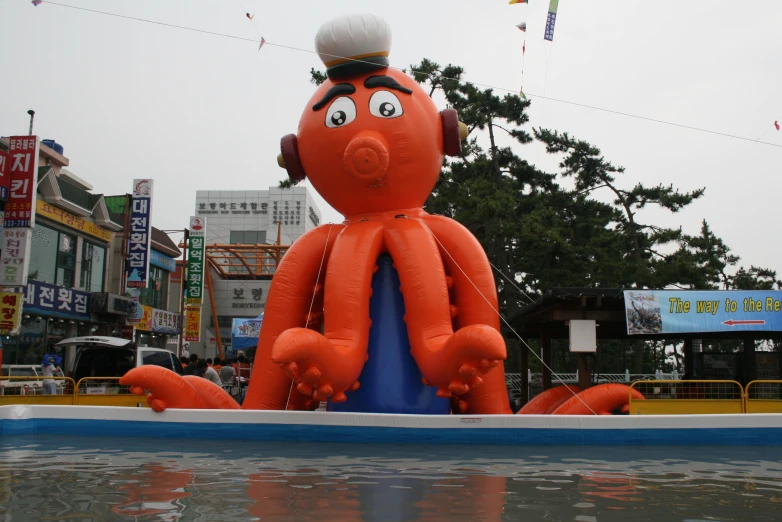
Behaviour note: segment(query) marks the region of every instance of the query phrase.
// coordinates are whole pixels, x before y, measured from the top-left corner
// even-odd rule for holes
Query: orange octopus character
[[[273,277],[244,409],[314,409],[322,400],[345,401],[347,394],[359,387],[358,379],[367,360],[372,279],[379,255],[390,254],[400,279],[411,353],[427,385],[437,387],[439,397],[451,397],[454,410],[469,413],[511,413],[501,361],[506,358],[506,346],[500,331],[496,286],[488,259],[476,238],[455,220],[426,213],[422,208],[438,179],[445,155],[459,156],[467,130],[453,108],[439,112],[431,98],[410,76],[388,67],[387,51],[327,62],[329,78],[317,89],[300,120],[298,134],[282,137],[279,163],[296,182],[307,178],[329,204],[346,217],[342,224],[324,224],[302,235],[289,249]]]

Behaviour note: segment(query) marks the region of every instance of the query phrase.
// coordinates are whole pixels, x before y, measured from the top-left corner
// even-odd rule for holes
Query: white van
[[[121,338],[98,336],[88,336],[65,339],[55,345],[64,352],[64,365],[68,374],[77,384],[83,377],[120,377],[134,367],[150,364],[164,367],[183,375],[183,369],[181,363],[174,353],[169,350],[144,346],[138,347],[132,341]]]

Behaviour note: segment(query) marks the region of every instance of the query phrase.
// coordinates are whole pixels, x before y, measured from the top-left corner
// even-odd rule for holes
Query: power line
[[[771,143],[736,135],[668,121],[576,102],[530,93],[525,93],[529,97],[538,98],[564,104],[651,122],[705,133],[774,147],[782,148],[782,144]],[[260,44],[261,40],[236,36],[224,33],[210,31],[152,20],[113,13],[53,2],[47,0],[45,4],[89,12],[97,14],[147,23],[183,30],[242,41],[252,42]],[[443,77],[442,79],[458,81],[460,83],[471,84],[477,86],[516,94],[516,90],[492,85],[468,81],[457,78]],[[265,41],[265,45],[312,54],[317,54],[314,50],[307,49]],[[321,53],[334,58],[349,59],[350,57]],[[414,72],[427,75],[431,78],[431,73],[410,69]],[[394,69],[404,70],[395,66]],[[363,60],[352,60],[358,62]]]

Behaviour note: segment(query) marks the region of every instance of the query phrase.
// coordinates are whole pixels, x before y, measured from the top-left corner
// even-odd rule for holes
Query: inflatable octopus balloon
[[[506,345],[500,332],[496,286],[487,256],[470,231],[449,218],[427,214],[422,208],[438,179],[445,155],[458,156],[468,131],[453,108],[439,111],[427,93],[406,73],[387,67],[392,33],[384,21],[372,15],[352,15],[327,22],[316,36],[316,47],[327,68],[328,79],[319,87],[303,110],[297,134],[282,137],[279,163],[296,182],[306,178],[325,200],[345,217],[343,224],[324,224],[299,237],[284,256],[272,280],[248,391],[242,405],[244,409],[279,410],[315,409],[321,401],[343,402],[361,386],[359,379],[368,357],[372,281],[380,255],[390,255],[398,276],[404,303],[404,319],[411,355],[425,385],[434,387],[439,398],[450,398],[452,412],[511,414],[501,361],[506,358]],[[158,410],[167,407],[191,407],[159,390],[159,379],[142,377],[143,367],[131,371],[120,381],[150,390]],[[198,403],[221,404],[213,398]]]

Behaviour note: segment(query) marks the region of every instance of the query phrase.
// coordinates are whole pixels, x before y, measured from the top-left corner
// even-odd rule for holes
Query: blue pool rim
[[[709,445],[760,446],[782,444],[782,414],[745,415],[643,416],[535,416],[510,415],[476,416],[425,416],[421,415],[223,410],[169,410],[161,414],[145,408],[16,405],[0,407],[0,437],[46,434],[58,435],[124,437],[130,436],[190,439],[269,441],[372,443],[400,444],[537,445],[663,445],[676,446]]]

